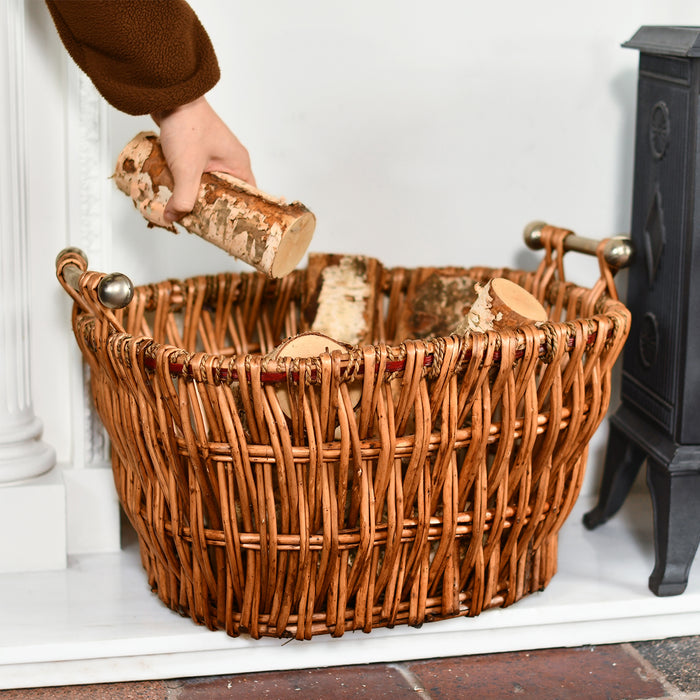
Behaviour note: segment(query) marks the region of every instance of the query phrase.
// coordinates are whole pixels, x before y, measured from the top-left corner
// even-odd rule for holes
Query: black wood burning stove
[[[622,404],[610,420],[610,432],[598,505],[584,517],[584,524],[591,529],[605,522],[621,507],[643,462],[647,461],[647,481],[653,502],[656,562],[648,585],[657,596],[683,593],[700,538],[700,112],[700,27],[642,27],[624,46],[640,50],[637,110],[633,204],[631,237],[637,256],[629,270],[628,306],[632,314],[632,329],[623,355]]]

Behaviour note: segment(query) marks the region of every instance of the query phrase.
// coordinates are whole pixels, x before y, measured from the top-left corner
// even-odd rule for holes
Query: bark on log
[[[469,331],[478,332],[484,332],[506,327],[517,328],[523,325],[546,321],[548,314],[536,298],[519,285],[505,278],[495,278],[488,281],[483,287],[477,285],[477,298],[460,323],[452,331],[457,334],[463,334]]]
[[[302,302],[302,314],[310,330],[327,335],[350,345],[372,344],[373,338],[377,302],[381,295],[382,266],[379,261],[371,257],[355,255],[319,254],[310,253],[308,260]]]
[[[315,228],[315,217],[303,204],[296,202],[286,203],[283,199],[264,193],[227,173],[203,173],[196,204],[192,212],[178,222],[188,231],[199,236],[252,266],[269,277],[283,277],[293,270],[306,252]],[[175,227],[163,218],[164,208],[173,191],[173,179],[163,155],[158,137],[154,133],[141,132],[122,150],[117,162],[114,178],[119,189],[131,197],[135,205],[150,224],[178,233]]]
[[[396,340],[400,342],[409,338],[416,339],[448,335],[455,325],[459,323],[476,298],[475,286],[476,280],[469,276],[463,267],[446,267],[444,268],[420,268],[416,270],[407,290],[396,332]]]
[[[272,359],[293,358],[304,358],[317,357],[326,352],[331,352],[338,350],[345,353],[349,349],[347,344],[339,342],[324,334],[316,332],[305,332],[287,339],[275,348],[268,356]],[[287,417],[291,417],[291,408],[288,389],[286,384],[280,384],[275,390],[280,407]],[[353,408],[358,405],[361,395],[361,386],[359,382],[352,382],[348,388]]]

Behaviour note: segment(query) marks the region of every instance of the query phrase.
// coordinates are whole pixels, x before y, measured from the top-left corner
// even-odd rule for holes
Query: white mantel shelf
[[[370,634],[348,633],[336,640],[324,635],[309,641],[235,639],[203,629],[165,608],[148,588],[136,548],[132,544],[120,553],[74,557],[64,571],[0,575],[0,688],[25,687],[196,676],[402,660],[550,647],[612,643],[700,634],[700,566],[695,561],[687,591],[679,597],[657,598],[648,590],[646,581],[653,565],[650,504],[647,494],[634,494],[617,517],[594,532],[585,531],[580,517],[593,503],[582,498],[560,535],[559,571],[546,591],[522,600],[510,608],[489,611],[474,619],[463,618],[427,624],[420,628],[377,629]]]

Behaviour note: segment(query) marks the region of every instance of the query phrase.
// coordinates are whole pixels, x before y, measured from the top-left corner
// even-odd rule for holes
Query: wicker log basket
[[[588,442],[606,413],[611,393],[611,370],[627,336],[631,315],[617,298],[611,272],[598,247],[602,278],[589,290],[564,281],[562,260],[568,231],[545,226],[540,233],[546,255],[536,272],[473,267],[463,273],[481,282],[498,275],[516,282],[535,295],[548,311],[550,321],[513,330],[412,339],[396,337],[400,316],[421,269],[383,269],[373,316],[374,343],[307,359],[274,359],[267,355],[282,339],[305,330],[306,269],[272,281],[257,273],[231,273],[139,286],[127,308],[111,311],[98,300],[104,274],[86,271],[85,258],[70,249],[58,256],[57,276],[75,302],[72,321],[75,337],[90,369],[95,406],[111,437],[114,476],[121,503],[137,534],[149,584],[167,606],[212,629],[223,629],[230,635],[309,638],[313,635],[424,623],[509,605],[548,584],[557,568],[557,533],[573,507],[583,479]],[[276,389],[288,388],[291,418],[283,414]],[[359,388],[361,398],[355,408],[349,390]]]

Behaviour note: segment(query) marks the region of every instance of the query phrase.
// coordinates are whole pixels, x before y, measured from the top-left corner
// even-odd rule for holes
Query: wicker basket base
[[[219,573],[225,583],[214,596],[202,597],[202,584],[191,534],[186,528],[178,539],[169,531],[154,533],[145,512],[127,512],[139,535],[141,557],[151,588],[169,608],[213,630],[224,630],[230,635],[248,634],[255,638],[266,636],[308,639],[320,634],[342,635],[345,631],[374,629],[404,624],[419,627],[424,623],[460,616],[473,616],[486,609],[511,605],[526,595],[545,589],[557,569],[557,533],[550,534],[503,562],[503,552],[513,551],[513,527],[526,527],[530,522],[527,515],[521,522],[513,512],[503,521],[502,546],[494,547],[481,567],[468,562],[470,531],[471,513],[458,513],[453,544],[439,572],[435,560],[445,528],[438,518],[432,518],[423,561],[417,562],[415,577],[407,579],[405,570],[397,565],[385,584],[383,595],[377,596],[375,581],[381,577],[382,553],[387,544],[386,530],[377,536],[373,554],[368,557],[373,566],[362,565],[355,588],[347,590],[359,548],[360,532],[345,537],[331,582],[322,598],[318,573],[323,555],[320,537],[309,538],[307,565],[301,563],[299,542],[280,544],[275,552],[261,553],[259,536],[241,544],[239,577],[245,584],[239,596],[250,603],[237,607],[226,570]],[[128,505],[139,478],[115,458],[114,471],[121,502]],[[225,568],[225,543],[215,532],[203,532],[212,565]],[[405,524],[396,560],[407,563],[415,546],[417,523]],[[261,595],[260,583],[266,579],[283,582],[266,602]],[[466,585],[460,580],[464,570],[470,571]],[[540,521],[545,522],[548,513],[541,514]],[[269,570],[273,560],[277,568]],[[575,468],[583,469],[582,460]],[[298,582],[306,583],[301,591]],[[188,570],[180,562],[188,562]]]

